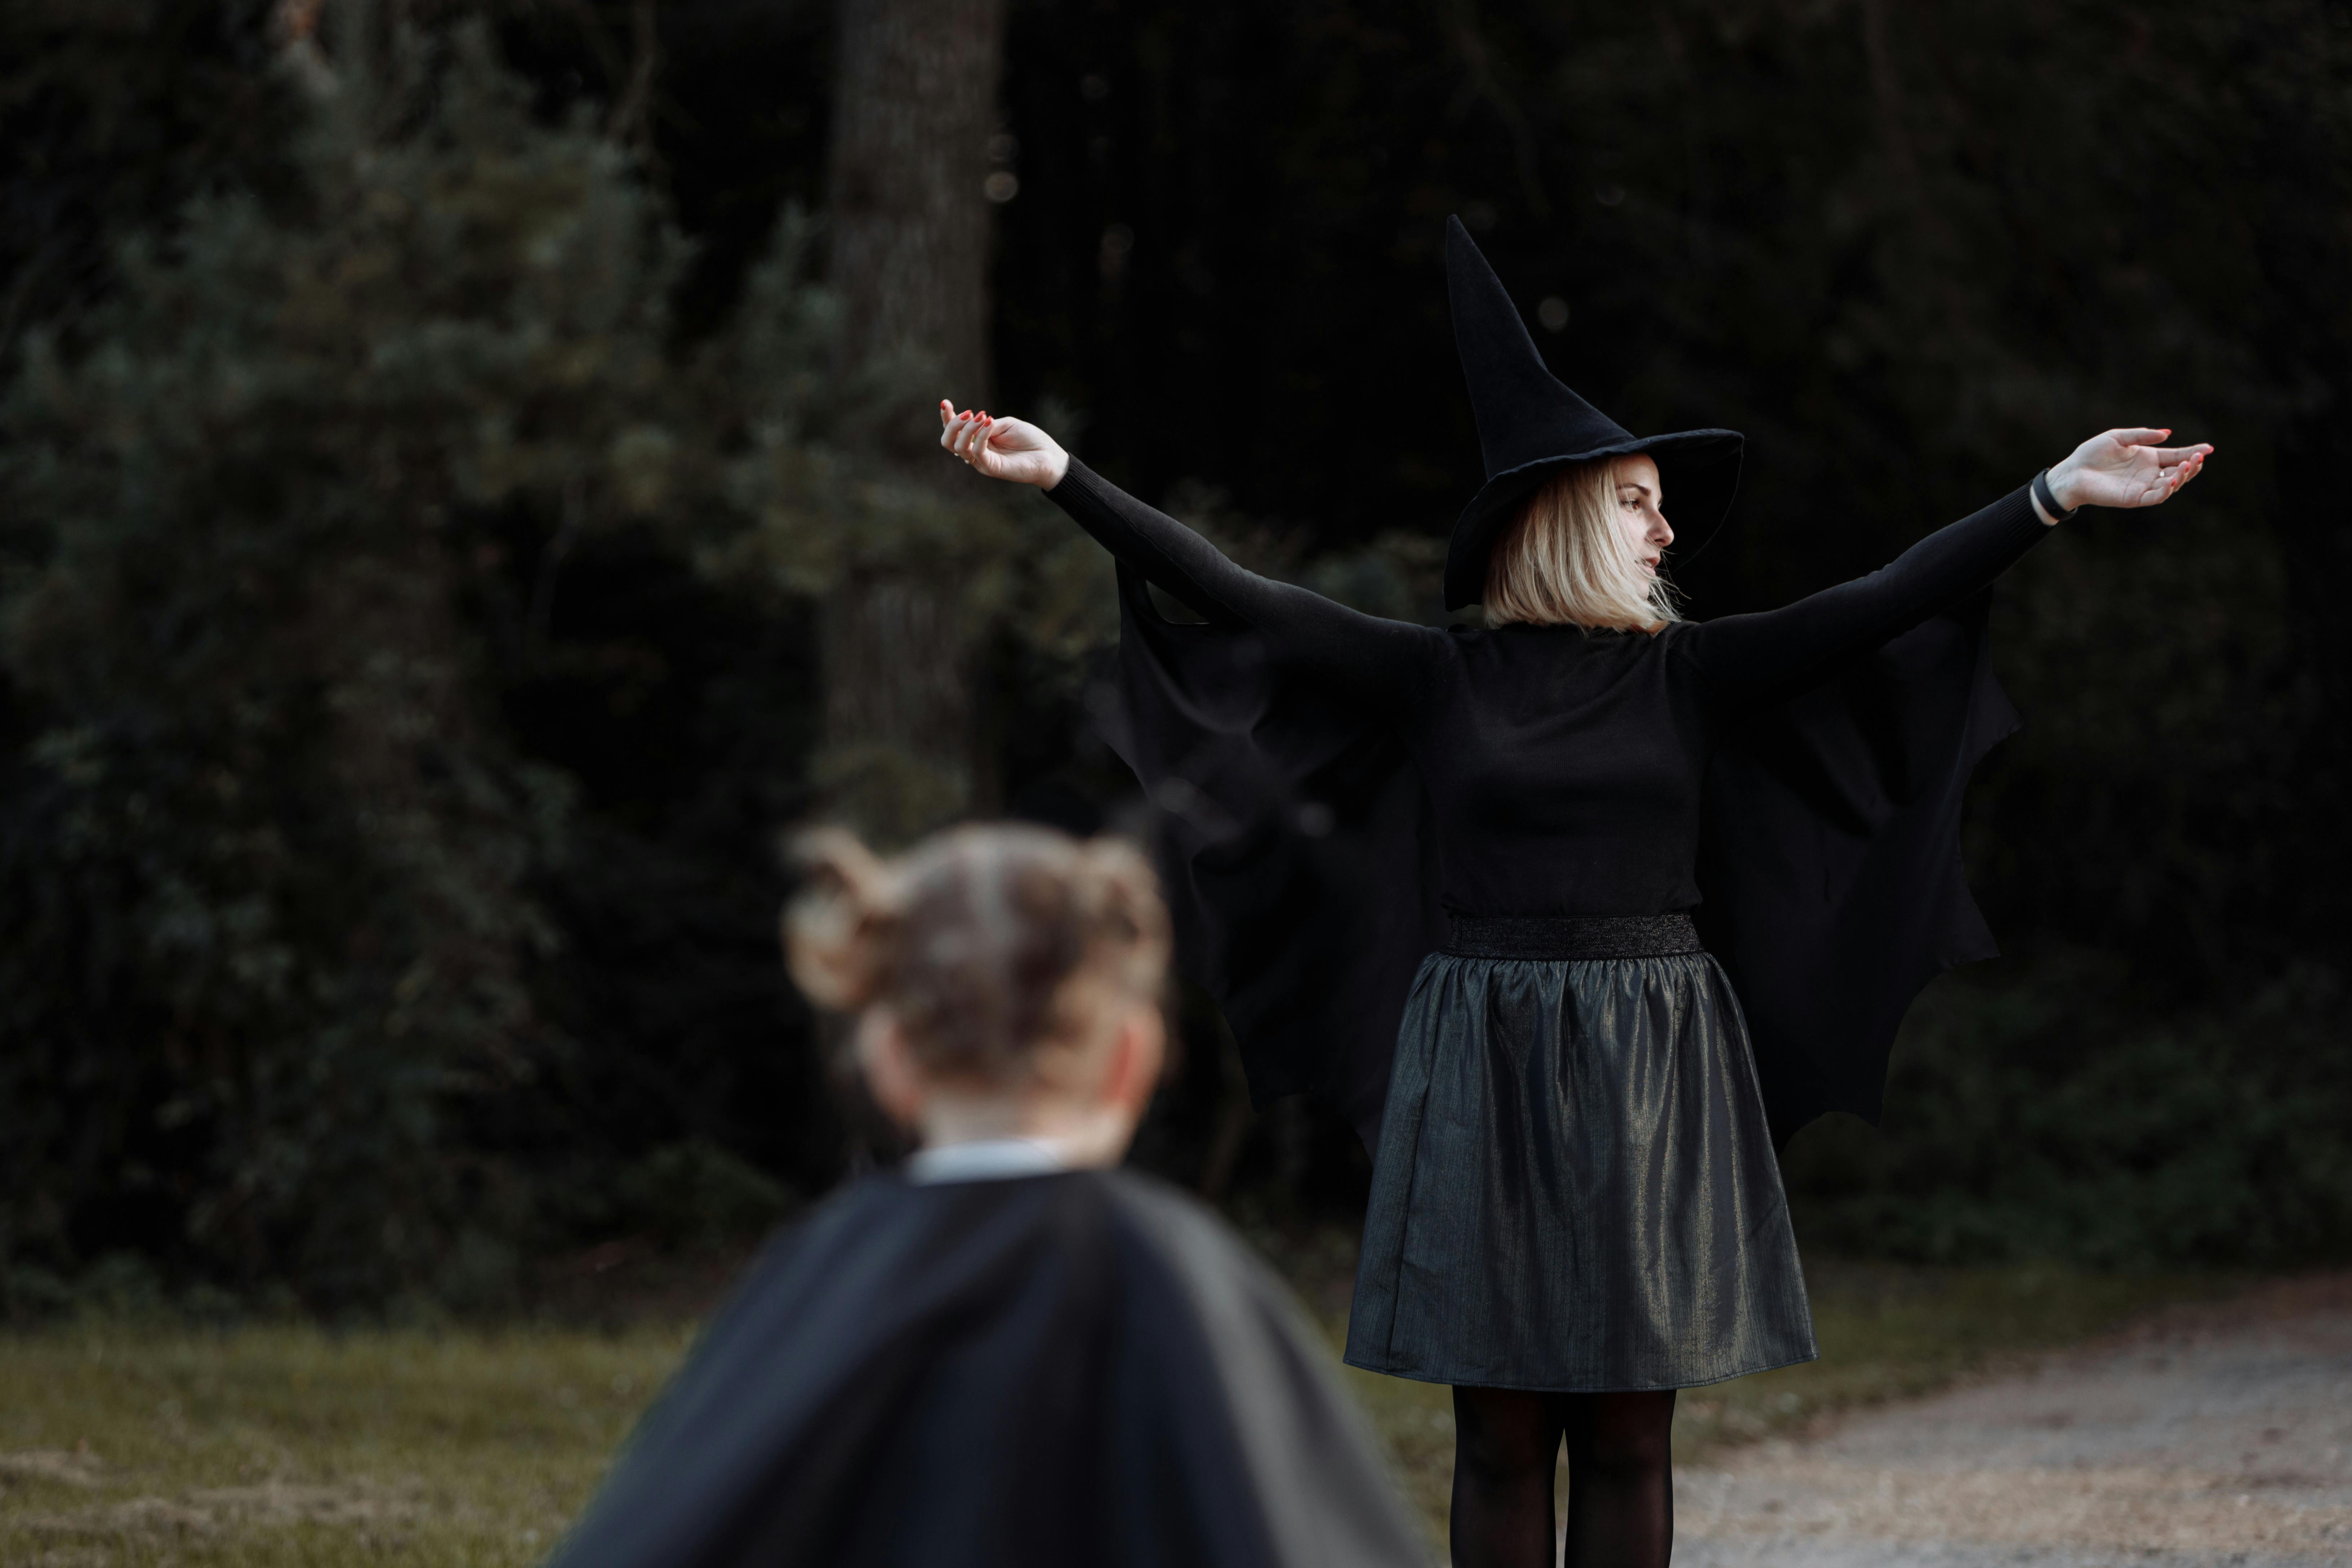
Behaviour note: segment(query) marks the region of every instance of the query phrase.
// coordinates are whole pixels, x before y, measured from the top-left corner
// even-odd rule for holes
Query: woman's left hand
[[[2111,508],[2143,508],[2161,504],[2200,471],[2205,458],[2214,448],[2209,444],[2167,448],[2153,444],[2172,435],[2168,429],[2114,429],[2085,441],[2073,454],[2049,470],[2048,484],[2060,507],[2068,510],[2085,505]]]

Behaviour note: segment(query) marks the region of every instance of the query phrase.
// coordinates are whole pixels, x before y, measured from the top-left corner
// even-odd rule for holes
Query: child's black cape
[[[1286,1291],[1200,1206],[1161,1184],[1120,1172],[1077,1173],[916,1186],[887,1175],[857,1183],[772,1244],[629,1441],[604,1489],[550,1568],[713,1568],[751,1564],[1055,1565],[1418,1565],[1428,1563],[1354,1414]]]

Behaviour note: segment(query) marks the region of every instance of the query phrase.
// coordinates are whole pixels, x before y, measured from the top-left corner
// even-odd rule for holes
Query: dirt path
[[[1845,1420],[1803,1437],[1741,1449],[1677,1475],[1675,1568],[2340,1568],[2352,1563],[2352,1274],[2275,1285],[2227,1305],[2176,1311],[2102,1344],[2053,1357],[2032,1371]]]

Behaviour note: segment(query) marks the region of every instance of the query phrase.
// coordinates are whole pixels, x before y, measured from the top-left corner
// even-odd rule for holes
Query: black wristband
[[[2079,511],[2080,508],[2069,510],[2060,508],[2048,483],[2047,477],[2048,470],[2044,469],[2035,475],[2032,482],[2032,490],[2035,499],[2052,519],[2061,522],[2070,520]]]

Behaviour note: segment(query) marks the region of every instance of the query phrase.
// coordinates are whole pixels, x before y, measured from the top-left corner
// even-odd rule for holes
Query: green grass
[[[86,1324],[0,1337],[0,1563],[20,1565],[421,1564],[488,1568],[538,1562],[589,1497],[614,1445],[683,1352],[688,1331],[677,1326],[607,1336],[578,1331],[332,1333],[313,1328],[247,1327],[219,1331]]]
[[[691,1331],[677,1321],[604,1333],[566,1329],[331,1331],[310,1327],[247,1326],[219,1330],[94,1321],[0,1335],[0,1563],[35,1567],[387,1564],[478,1568],[538,1562],[590,1495],[614,1446],[686,1348]],[[2122,1279],[2053,1268],[1921,1269],[1831,1263],[1811,1274],[1823,1361],[1685,1394],[1675,1430],[1679,1458],[1790,1427],[1832,1409],[1921,1393],[2009,1356],[2094,1334],[2154,1305],[2213,1288],[2211,1280]],[[1447,1390],[1349,1371],[1348,1379],[1389,1448],[1402,1483],[1441,1540],[1454,1440]],[[1350,1247],[1322,1237],[1291,1247],[1295,1275],[1328,1323]]]

